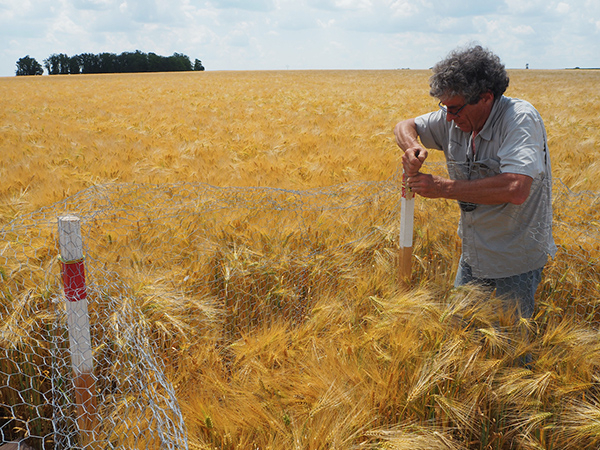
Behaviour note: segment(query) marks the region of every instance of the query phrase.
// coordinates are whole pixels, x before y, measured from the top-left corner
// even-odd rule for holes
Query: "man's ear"
[[[490,91],[488,91],[481,95],[482,100],[487,103],[493,103],[494,101],[494,96],[492,92]]]

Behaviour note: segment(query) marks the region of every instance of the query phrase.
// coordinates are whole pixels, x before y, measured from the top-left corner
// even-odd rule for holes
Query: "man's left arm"
[[[416,194],[429,198],[446,198],[465,202],[490,205],[507,203],[522,204],[528,198],[533,179],[526,175],[511,173],[504,173],[482,179],[472,180],[453,180],[429,174],[420,173],[408,179],[408,185]]]

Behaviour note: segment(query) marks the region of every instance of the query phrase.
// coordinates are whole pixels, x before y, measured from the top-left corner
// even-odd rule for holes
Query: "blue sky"
[[[428,68],[455,47],[475,41],[495,51],[509,68],[548,69],[574,67],[600,67],[600,0],[465,0],[458,2],[443,0],[203,0],[0,0],[0,76],[14,76],[17,60],[27,54],[41,62],[53,53],[65,53],[70,56],[82,53],[121,52],[139,50],[167,56],[177,52],[202,61],[207,70],[316,69],[363,69]]]

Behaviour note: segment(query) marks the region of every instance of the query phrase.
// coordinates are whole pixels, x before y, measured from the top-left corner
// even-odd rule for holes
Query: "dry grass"
[[[85,187],[110,181],[163,183],[180,181],[203,182],[215,185],[294,187],[324,186],[354,179],[382,179],[391,175],[397,164],[397,154],[391,133],[401,107],[403,113],[414,114],[425,110],[405,97],[408,92],[405,85],[426,82],[421,72],[209,72],[201,74],[164,74],[83,76],[79,77],[1,78],[0,123],[3,138],[0,147],[3,157],[0,199],[4,221],[19,213],[59,200]],[[433,104],[422,91],[419,103]]]
[[[298,187],[324,186],[355,179],[379,180],[389,177],[398,166],[398,154],[391,131],[398,120],[423,113],[435,107],[435,101],[427,96],[427,71],[293,72],[225,72],[194,74],[95,75],[76,77],[0,78],[0,124],[2,135],[0,150],[2,154],[0,204],[3,222],[18,214],[57,201],[86,187],[110,181],[166,183],[185,180],[220,185]],[[573,189],[593,189],[597,168],[599,101],[594,89],[600,75],[595,71],[514,71],[508,94],[529,99],[541,112],[548,128],[555,175]]]
[[[267,214],[257,218],[226,216],[180,223],[180,230],[142,217],[129,235],[103,233],[101,223],[89,223],[91,248],[107,258],[120,275],[132,281],[129,300],[140,310],[139,324],[152,338],[179,395],[191,448],[332,449],[375,448],[402,449],[577,449],[598,447],[600,347],[590,321],[599,322],[594,300],[600,298],[597,268],[598,242],[588,236],[599,209],[596,195],[558,200],[556,239],[561,247],[561,264],[549,266],[539,294],[539,311],[534,322],[517,322],[496,302],[477,290],[449,290],[457,257],[456,208],[452,202],[418,200],[413,291],[398,290],[393,276],[395,231],[380,228],[368,239],[340,246],[360,226],[377,226],[377,208],[340,221],[334,214],[306,217],[312,228],[294,233],[294,222]],[[264,186],[303,189],[359,180],[386,180],[398,169],[399,155],[391,131],[397,121],[437,107],[427,93],[427,71],[340,72],[240,72],[20,78],[0,79],[0,180],[0,225],[94,185],[112,181],[140,183],[202,182],[217,186]],[[597,191],[600,102],[598,71],[522,71],[512,71],[510,95],[528,99],[539,109],[546,122],[555,177],[572,189]],[[4,319],[1,334],[31,345],[31,334],[15,326],[15,315],[23,315],[30,295],[42,306],[48,294],[39,286],[29,286]],[[54,261],[44,235],[37,236],[31,260],[41,267],[32,279],[42,282]],[[311,260],[293,257],[306,242],[319,256]],[[529,353],[535,362],[527,368],[520,361]],[[0,267],[1,280],[14,269]],[[283,220],[276,231],[268,227],[275,220]],[[189,238],[210,229],[202,240]]]

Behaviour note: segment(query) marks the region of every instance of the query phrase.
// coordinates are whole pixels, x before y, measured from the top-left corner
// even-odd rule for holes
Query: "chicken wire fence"
[[[15,443],[41,449],[84,448],[188,449],[185,420],[178,402],[178,391],[173,375],[178,355],[192,340],[219,348],[224,361],[228,360],[228,347],[246,333],[281,322],[293,326],[305,319],[318,299],[341,295],[389,295],[398,289],[398,237],[401,209],[401,177],[397,174],[385,181],[349,183],[331,187],[304,191],[268,188],[227,188],[187,183],[162,185],[110,184],[91,187],[65,200],[12,221],[0,230],[0,271],[0,443]],[[553,188],[554,232],[559,251],[548,265],[538,295],[540,306],[554,302],[550,310],[595,322],[599,283],[598,269],[600,203],[596,192],[573,193],[557,180]],[[75,214],[81,221],[96,404],[92,431],[82,433],[69,341],[68,318],[61,272],[57,219],[66,214]],[[458,207],[454,201],[416,199],[413,284],[426,284],[441,278],[447,281],[456,270]],[[429,171],[445,171],[441,164],[427,164]]]

